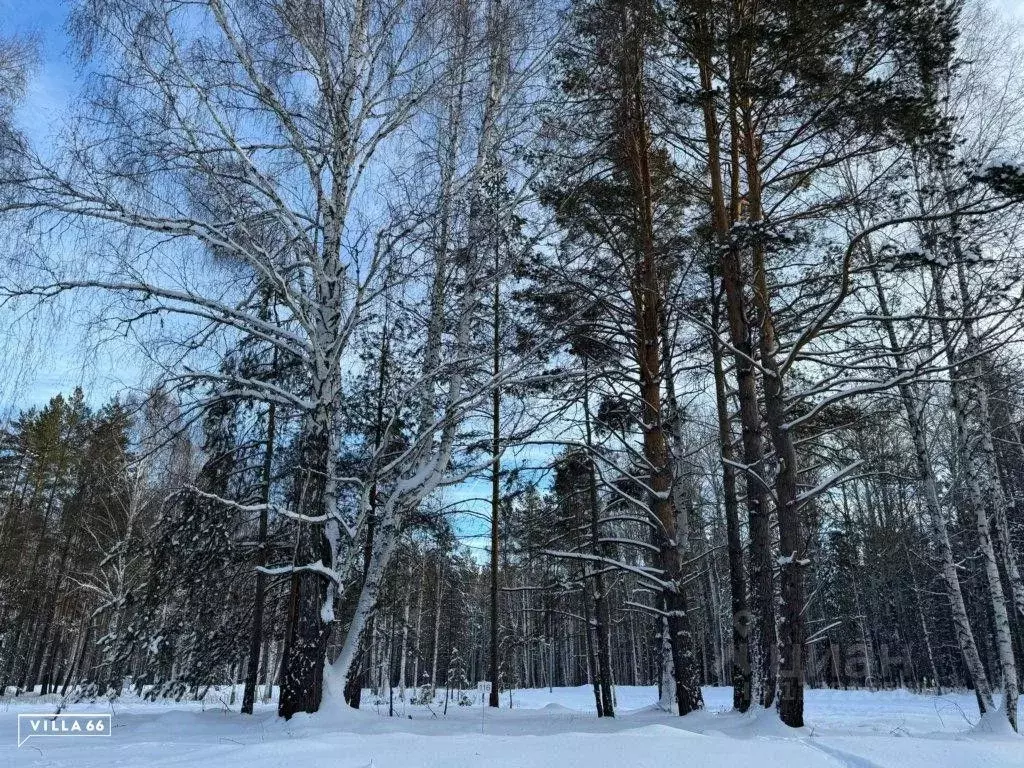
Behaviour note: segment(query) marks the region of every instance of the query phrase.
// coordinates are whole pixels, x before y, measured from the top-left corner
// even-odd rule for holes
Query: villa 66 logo
[[[18,714],[18,744],[19,748],[31,738],[36,737],[79,736],[111,736],[111,715],[84,713],[54,715],[37,713],[38,714]]]

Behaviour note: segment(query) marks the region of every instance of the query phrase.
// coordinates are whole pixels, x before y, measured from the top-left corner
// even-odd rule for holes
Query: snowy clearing
[[[396,718],[386,717],[387,705],[377,708],[368,693],[363,710],[300,715],[287,724],[276,717],[273,705],[262,705],[251,719],[229,710],[217,700],[226,693],[210,694],[205,703],[150,703],[128,698],[107,706],[78,704],[68,712],[113,712],[111,738],[32,738],[19,749],[16,745],[17,713],[46,711],[46,702],[28,699],[0,703],[0,766],[142,767],[213,766],[220,768],[270,768],[287,764],[315,768],[460,768],[471,766],[506,768],[595,768],[618,766],[633,768],[690,765],[712,768],[795,766],[870,768],[1018,768],[1024,765],[1024,739],[1007,732],[1000,717],[993,728],[978,725],[973,693],[927,696],[901,691],[880,692],[817,690],[807,691],[807,727],[796,732],[783,728],[773,713],[741,716],[729,712],[732,692],[727,688],[703,688],[708,711],[679,719],[654,709],[655,688],[619,687],[617,693],[621,716],[609,721],[594,718],[591,688],[513,691],[513,709],[508,709],[508,693],[502,695],[502,710],[449,706],[447,718],[422,707],[396,705]]]

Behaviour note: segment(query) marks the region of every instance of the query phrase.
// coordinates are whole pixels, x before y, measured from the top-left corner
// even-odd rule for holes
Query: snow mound
[[[805,726],[800,728],[793,728],[782,723],[775,709],[768,709],[761,707],[752,707],[748,712],[736,715],[731,733],[735,736],[751,738],[767,737],[792,739],[809,736],[811,731]]]
[[[998,708],[985,713],[970,730],[971,736],[976,737],[1020,740],[1021,736],[1013,730],[1002,708]]]
[[[577,711],[557,703],[552,702],[541,707],[541,711],[564,713],[573,713]]]

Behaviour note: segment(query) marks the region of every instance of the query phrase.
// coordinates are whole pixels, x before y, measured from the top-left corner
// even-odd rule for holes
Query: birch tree
[[[7,294],[46,299],[71,291],[94,290],[114,296],[107,318],[124,329],[158,325],[179,346],[166,378],[180,388],[216,383],[218,398],[242,398],[274,405],[299,419],[292,506],[269,510],[296,523],[293,562],[269,565],[268,574],[294,574],[279,712],[315,711],[320,704],[325,650],[336,598],[355,574],[352,545],[366,524],[370,486],[382,491],[375,548],[334,673],[339,697],[407,513],[445,480],[461,413],[490,390],[486,381],[470,387],[466,362],[485,276],[473,247],[458,267],[432,269],[436,255],[415,250],[406,237],[420,222],[396,216],[402,205],[378,206],[373,192],[402,171],[401,158],[423,109],[444,75],[443,61],[462,13],[439,13],[436,4],[388,0],[342,3],[280,1],[262,9],[230,0],[181,5],[152,0],[82,4],[72,21],[81,49],[101,62],[80,117],[69,126],[67,143],[54,161],[33,153],[10,186],[22,196],[15,207],[40,226],[59,220],[97,244],[86,278],[75,277],[74,265],[39,261],[34,274],[4,288]],[[418,376],[396,399],[418,403],[418,420],[399,455],[373,455],[363,476],[342,478],[335,469],[344,423],[340,412],[353,335],[381,299],[385,264],[397,257],[414,257],[441,280],[447,295],[431,297]],[[491,54],[481,56],[481,37],[474,32],[468,50],[454,52],[488,74],[489,84],[468,110],[479,115],[473,161],[460,167],[461,201],[471,198],[496,139],[507,77],[501,34],[491,35]],[[299,373],[286,383],[212,370],[203,361],[218,339],[249,339],[281,354]],[[276,310],[270,320],[261,311],[259,297],[271,293]]]

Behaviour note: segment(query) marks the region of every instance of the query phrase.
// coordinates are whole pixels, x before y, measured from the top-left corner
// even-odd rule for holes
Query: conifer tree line
[[[685,715],[704,706],[702,685],[732,685],[735,709],[773,708],[786,726],[801,727],[806,686],[974,690],[980,711],[1015,722],[1024,655],[1024,398],[1020,366],[1024,84],[1019,38],[989,6],[958,0],[777,1],[523,0],[201,0],[81,0],[68,26],[90,75],[55,144],[43,146],[18,133],[14,109],[31,64],[19,42],[0,47],[0,207],[12,232],[0,292],[10,315],[86,305],[96,329],[142,348],[147,388],[98,406],[79,390],[7,420],[0,458],[0,683],[11,694],[203,696],[213,687],[241,683],[243,712],[275,690],[281,717],[333,706],[465,705],[476,682],[491,681],[490,706],[518,687],[591,685],[598,715],[615,716],[617,685],[658,685],[661,707]]]

